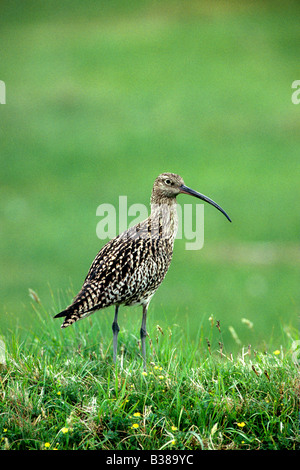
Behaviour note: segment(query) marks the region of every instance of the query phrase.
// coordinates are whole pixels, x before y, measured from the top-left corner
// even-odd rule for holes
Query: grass
[[[129,328],[120,332],[119,355],[116,367],[112,364],[112,347],[107,330],[99,337],[100,323],[96,317],[79,323],[62,332],[39,305],[36,310],[43,324],[43,334],[38,336],[30,332],[23,341],[13,334],[6,342],[6,361],[2,358],[1,372],[0,433],[0,445],[2,449],[19,450],[77,449],[136,450],[260,449],[273,450],[299,448],[298,420],[299,402],[299,377],[296,365],[292,359],[290,340],[278,350],[258,351],[242,348],[233,357],[222,343],[222,326],[211,318],[207,339],[200,330],[196,342],[191,342],[173,326],[164,331],[160,326],[150,325],[147,371],[143,370],[138,341]]]

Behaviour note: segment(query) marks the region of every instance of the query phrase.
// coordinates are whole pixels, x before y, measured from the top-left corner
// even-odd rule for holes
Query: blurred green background
[[[93,258],[105,242],[96,237],[96,208],[103,203],[118,205],[119,195],[128,195],[128,204],[139,203],[148,204],[154,178],[163,171],[179,172],[187,185],[213,198],[227,211],[233,220],[232,225],[211,206],[205,205],[205,241],[203,250],[185,251],[185,240],[177,240],[172,264],[165,281],[152,300],[149,312],[149,324],[178,325],[193,338],[202,323],[205,336],[211,314],[220,321],[226,345],[235,347],[228,327],[233,326],[243,345],[279,344],[286,332],[298,327],[299,293],[299,196],[300,105],[291,103],[291,83],[299,78],[299,3],[272,1],[96,1],[5,1],[1,2],[0,33],[0,79],[6,83],[6,105],[0,105],[0,192],[1,288],[0,333],[5,334],[16,327],[38,331],[41,325],[32,308],[28,288],[34,289],[50,316],[69,303],[80,288]],[[141,318],[140,308],[123,309],[119,320],[138,335]],[[111,309],[94,314],[112,319]],[[181,196],[179,203],[197,203],[187,196]],[[242,318],[254,323],[250,329]]]

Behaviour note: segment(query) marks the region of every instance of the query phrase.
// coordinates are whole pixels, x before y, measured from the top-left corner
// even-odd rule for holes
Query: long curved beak
[[[207,202],[212,205],[225,215],[225,216],[231,223],[231,220],[229,216],[227,214],[218,204],[208,197],[184,185],[181,185],[180,188],[180,193],[187,194],[191,195],[200,199]]]

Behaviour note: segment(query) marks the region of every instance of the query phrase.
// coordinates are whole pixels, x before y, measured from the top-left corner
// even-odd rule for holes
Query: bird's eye
[[[171,180],[170,179],[166,179],[168,180],[165,180],[165,183],[169,185],[171,184]]]

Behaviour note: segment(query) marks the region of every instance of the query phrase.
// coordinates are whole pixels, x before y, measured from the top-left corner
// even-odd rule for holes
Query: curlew
[[[165,277],[170,265],[178,223],[176,205],[176,196],[182,193],[194,196],[214,206],[225,215],[230,222],[230,218],[222,208],[210,198],[186,186],[181,176],[171,173],[163,173],[157,177],[154,183],[151,196],[151,214],[147,219],[128,229],[108,242],[98,253],[91,266],[81,289],[72,302],[66,309],[59,313],[55,317],[65,317],[61,327],[64,328],[100,309],[112,306],[116,307],[112,325],[113,335],[113,359],[116,363],[117,353],[117,340],[119,331],[118,318],[118,312],[120,305],[130,306],[135,305],[142,305],[142,321],[140,333],[144,367],[146,363],[146,348],[145,339],[147,335],[146,326],[147,311],[151,299]]]

